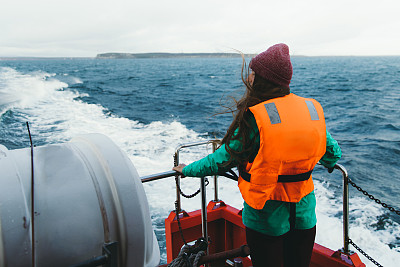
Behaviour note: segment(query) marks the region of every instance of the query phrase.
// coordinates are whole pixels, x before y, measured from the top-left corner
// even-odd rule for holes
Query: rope
[[[190,250],[190,246],[188,245],[184,245],[186,246],[183,246],[177,257],[169,264],[168,263],[168,267],[184,267],[186,266],[191,267],[190,261],[188,265],[188,254]]]
[[[195,256],[192,254],[191,258],[194,257],[193,263],[193,267],[197,267],[201,265],[199,264],[201,259],[205,254],[205,252],[203,251],[199,251],[201,252],[198,252]]]
[[[177,257],[169,264],[168,263],[168,267],[196,267],[200,266],[200,262],[201,258],[205,255],[205,251],[201,250],[196,253],[195,254],[196,248],[193,249],[194,246],[186,245],[184,246],[183,246]]]

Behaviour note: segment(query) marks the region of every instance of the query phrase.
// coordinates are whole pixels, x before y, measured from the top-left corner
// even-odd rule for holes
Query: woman
[[[277,44],[252,59],[249,66],[252,71],[245,79],[242,71],[242,79],[246,87],[246,93],[237,104],[236,116],[222,141],[221,147],[212,154],[187,166],[183,164],[173,168],[185,176],[200,177],[221,173],[234,166],[238,166],[239,176],[238,186],[244,199],[244,206],[242,214],[243,222],[246,227],[246,238],[250,249],[253,266],[309,266],[316,232],[316,216],[315,211],[316,201],[311,173],[318,160],[331,171],[341,156],[341,149],[326,129],[323,111],[319,103],[313,99],[299,97],[291,93],[289,85],[292,77],[292,65],[290,59],[288,46],[284,44]]]

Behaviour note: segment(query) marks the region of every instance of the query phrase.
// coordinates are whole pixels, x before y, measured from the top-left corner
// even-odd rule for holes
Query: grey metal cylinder
[[[11,266],[15,267],[52,266],[69,266],[102,255],[103,244],[117,241],[119,249],[119,266],[157,266],[160,258],[159,247],[152,226],[147,199],[139,175],[129,158],[108,138],[100,134],[92,134],[76,138],[67,143],[37,147],[33,149],[34,175],[34,218],[31,218],[31,159],[30,148],[10,150],[0,144],[0,267]],[[32,240],[32,229],[34,225],[34,240]]]

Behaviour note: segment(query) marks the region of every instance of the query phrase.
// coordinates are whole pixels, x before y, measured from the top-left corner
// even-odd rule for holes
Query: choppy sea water
[[[62,59],[0,60],[0,143],[10,149],[29,147],[25,122],[29,120],[35,145],[43,145],[64,142],[80,134],[98,132],[108,136],[127,153],[141,176],[170,170],[173,164],[172,155],[179,144],[222,137],[232,118],[229,114],[212,116],[224,110],[223,106],[229,103],[229,96],[240,97],[244,90],[240,80],[241,58],[175,58],[171,59],[132,59],[128,60]],[[352,180],[373,195],[389,205],[399,209],[400,179],[400,57],[292,57],[294,73],[291,85],[292,92],[302,96],[316,98],[324,108],[328,130],[339,143],[344,153],[339,163],[346,167]],[[350,187],[350,238],[383,266],[396,266],[400,259],[400,216],[384,209],[354,189]],[[342,225],[341,174],[337,171],[329,175],[323,168],[317,168],[314,175],[317,199],[317,242],[335,250],[342,247]],[[144,184],[150,206],[154,228],[160,245],[162,262],[166,262],[164,219],[174,207],[175,189],[173,178]],[[242,208],[242,200],[235,182],[220,177],[219,188],[221,199],[238,208]],[[189,163],[211,152],[211,147],[202,147],[189,150],[182,154],[181,162]],[[198,179],[185,179],[182,183],[183,190],[193,193],[198,187]],[[195,198],[181,203],[186,211],[200,208],[200,200]],[[208,191],[208,200],[213,198],[212,185]],[[362,256],[362,260],[369,266],[375,266]]]

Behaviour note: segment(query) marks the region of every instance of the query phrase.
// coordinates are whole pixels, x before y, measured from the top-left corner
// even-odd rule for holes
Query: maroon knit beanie
[[[292,76],[293,71],[289,53],[289,47],[285,44],[281,43],[272,46],[265,51],[259,54],[252,59],[249,66],[253,71],[262,77],[278,85],[289,87]]]

